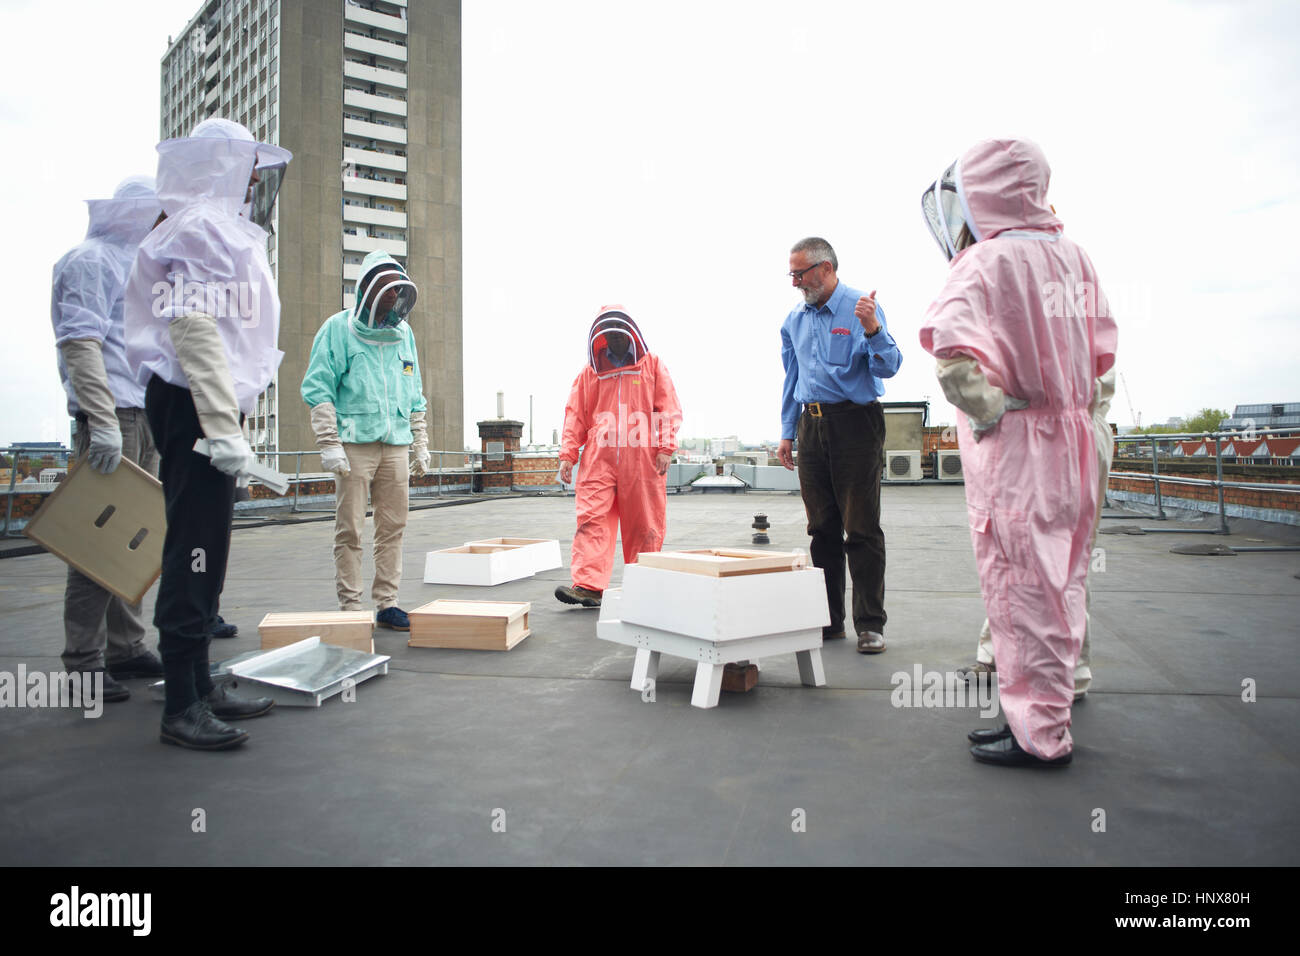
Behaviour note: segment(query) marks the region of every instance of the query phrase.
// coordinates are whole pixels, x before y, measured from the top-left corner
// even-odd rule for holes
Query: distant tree
[[[1137,429],[1138,433],[1155,435],[1166,434],[1197,434],[1217,431],[1224,420],[1230,417],[1230,413],[1222,410],[1207,407],[1192,415],[1188,415],[1183,425],[1152,425]]]

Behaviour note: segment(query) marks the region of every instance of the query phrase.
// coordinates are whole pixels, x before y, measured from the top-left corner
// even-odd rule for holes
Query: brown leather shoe
[[[556,598],[563,603],[579,605],[588,608],[600,608],[603,593],[576,586],[571,587],[565,586],[560,586],[556,588],[554,593]]]
[[[859,653],[868,654],[876,654],[886,651],[886,645],[883,635],[877,632],[868,632],[861,633],[858,638],[857,649]]]
[[[822,636],[824,641],[827,640],[843,639],[847,636],[844,627],[836,629],[827,626],[822,628]]]

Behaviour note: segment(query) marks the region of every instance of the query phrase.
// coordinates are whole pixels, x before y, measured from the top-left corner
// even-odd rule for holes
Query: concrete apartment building
[[[161,138],[184,136],[201,120],[216,115],[243,123],[258,139],[291,149],[294,157],[279,193],[269,254],[283,309],[278,345],[285,354],[276,382],[263,394],[248,428],[254,448],[261,452],[311,450],[316,447],[299,389],[314,336],[326,317],[350,304],[363,256],[382,248],[404,264],[420,291],[411,319],[427,399],[430,448],[459,450],[464,446],[462,345],[460,1],[454,0],[207,0],[168,48],[161,64]],[[296,463],[289,457],[279,467],[291,471]],[[304,459],[304,468],[316,469],[316,459]]]

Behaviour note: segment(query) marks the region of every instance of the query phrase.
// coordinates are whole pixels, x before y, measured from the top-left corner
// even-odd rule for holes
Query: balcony
[[[404,212],[389,211],[354,205],[344,204],[343,209],[343,220],[347,222],[371,224],[405,229],[407,222],[407,218]]]
[[[382,57],[391,60],[404,63],[407,61],[407,51],[405,46],[361,36],[346,31],[343,36],[345,50],[351,50]]]
[[[405,172],[407,168],[407,162],[406,158],[376,151],[345,146],[343,150],[343,162],[392,171]]]
[[[343,72],[346,77],[387,86],[396,89],[407,90],[407,78],[405,74],[389,70],[372,67],[350,61],[345,59]]]
[[[366,110],[403,117],[407,117],[407,105],[405,100],[389,97],[374,95],[355,90],[345,89],[344,94],[344,104]]]
[[[366,179],[360,177],[344,175],[342,179],[344,193],[404,200],[407,198],[407,189],[405,185]]]
[[[401,18],[358,7],[345,3],[344,8],[345,20],[389,31],[403,35],[408,34],[407,21]]]
[[[356,236],[343,234],[343,247],[345,251],[368,253],[377,249],[382,250],[394,255],[405,256],[407,251],[407,245],[406,241],[383,239],[371,236]]]
[[[343,124],[344,133],[363,138],[381,141],[404,146],[407,142],[407,133],[404,128],[377,123],[345,118]]]

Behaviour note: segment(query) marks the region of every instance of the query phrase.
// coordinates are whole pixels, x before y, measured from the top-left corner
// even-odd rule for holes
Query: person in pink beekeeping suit
[[[598,608],[612,572],[617,536],[621,533],[625,563],[635,563],[638,554],[661,551],[666,529],[666,477],[681,421],[681,406],[667,369],[657,356],[650,353],[640,330],[622,306],[604,306],[593,323],[588,336],[588,361],[573,383],[566,407],[560,461],[560,477],[567,485],[582,452],[576,490],[577,528],[573,542],[571,561],[572,586],[557,586],[554,596],[564,603]]]
[[[1042,149],[1028,140],[994,139],[970,147],[922,196],[928,225],[951,263],[948,281],[929,308],[920,330],[920,344],[937,359],[937,374],[945,395],[960,411],[958,429],[971,533],[995,654],[1003,727],[973,731],[971,753],[978,761],[1009,766],[1061,766],[1072,760],[1071,715],[1075,670],[1085,631],[1085,587],[1099,493],[1097,439],[1091,414],[1098,399],[1095,382],[1115,364],[1117,330],[1087,254],[1068,237],[1046,198],[1051,171]]]

